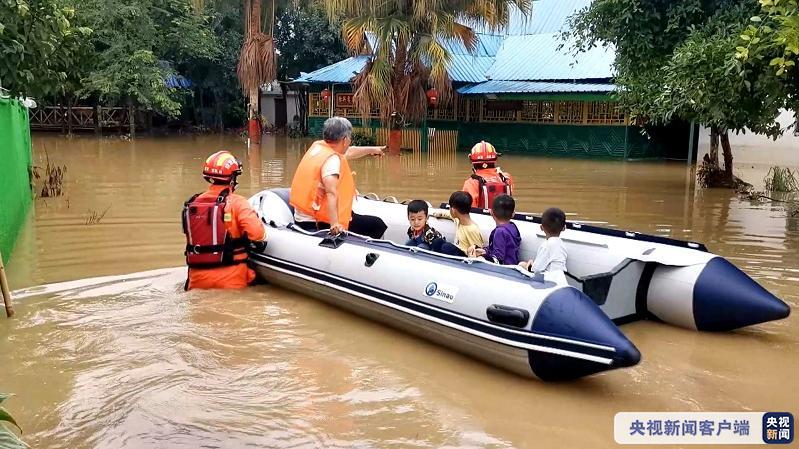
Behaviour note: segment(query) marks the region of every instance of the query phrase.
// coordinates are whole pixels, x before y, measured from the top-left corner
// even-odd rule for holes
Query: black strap
[[[248,262],[248,259],[242,259],[240,260],[234,260],[229,263],[194,263],[188,264],[188,268],[198,268],[205,269],[236,265]]]
[[[226,202],[226,199],[230,192],[228,188],[226,188],[221,191],[219,196],[217,197],[216,202],[218,204],[222,204],[220,203]]]
[[[656,262],[646,262],[637,285],[635,303],[636,315],[641,319],[654,317],[655,316],[648,311],[647,302],[648,291],[654,272],[658,265]]]

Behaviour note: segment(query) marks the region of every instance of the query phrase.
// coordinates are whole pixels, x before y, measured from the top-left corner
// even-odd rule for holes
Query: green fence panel
[[[32,199],[30,184],[31,150],[30,128],[27,109],[17,100],[0,98],[0,158],[2,170],[0,174],[0,248],[5,263],[9,260],[17,236],[24,221]]]

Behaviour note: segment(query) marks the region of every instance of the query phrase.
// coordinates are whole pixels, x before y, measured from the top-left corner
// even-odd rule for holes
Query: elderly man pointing
[[[329,229],[331,234],[337,234],[345,230],[374,238],[381,238],[388,226],[378,217],[352,213],[353,203],[357,192],[352,172],[347,161],[368,155],[383,156],[383,147],[373,146],[350,146],[351,142],[352,124],[344,117],[331,117],[323,124],[323,140],[315,141],[306,152],[295,173],[291,186],[290,203],[295,209],[295,221],[298,226],[309,231]]]

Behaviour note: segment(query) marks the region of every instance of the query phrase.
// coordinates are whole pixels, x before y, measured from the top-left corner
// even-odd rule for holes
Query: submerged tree
[[[277,63],[274,40],[273,36],[276,12],[276,0],[272,0],[268,16],[268,33],[264,33],[262,25],[262,0],[244,0],[244,9],[246,29],[244,41],[242,45],[237,70],[238,77],[241,85],[248,97],[248,119],[253,120],[258,118],[260,114],[258,110],[260,91],[260,86],[266,82],[270,82],[275,79]]]
[[[729,138],[730,131],[742,133],[745,129],[775,137],[782,132],[776,119],[786,102],[783,86],[766,64],[757,64],[745,70],[735,57],[740,35],[758,9],[758,4],[748,0],[715,0],[699,2],[691,0],[665,2],[657,0],[597,0],[570,19],[570,30],[565,34],[583,50],[599,45],[613,45],[616,51],[615,68],[620,102],[638,122],[665,123],[674,118],[692,120],[711,128],[711,145],[707,163],[721,185],[734,186],[733,161]],[[721,172],[718,154],[719,143],[722,148],[725,165]]]
[[[94,30],[91,41],[93,57],[79,93],[84,96],[97,96],[108,103],[126,103],[132,111],[137,104],[171,117],[177,116],[181,109],[181,92],[167,85],[166,80],[176,74],[175,67],[200,58],[211,59],[217,55],[219,50],[217,42],[208,25],[208,18],[201,14],[195,14],[187,3],[182,0],[75,0],[78,16]]]
[[[447,47],[449,42],[457,42],[472,51],[478,41],[473,28],[464,24],[485,25],[496,30],[508,24],[511,7],[516,6],[524,15],[529,12],[532,5],[531,0],[403,0],[389,2],[373,0],[326,0],[328,15],[331,19],[346,17],[342,24],[343,39],[351,53],[360,54],[371,49],[371,56],[365,67],[354,79],[354,103],[363,116],[368,117],[372,110],[378,110],[382,122],[396,127],[398,121],[391,118],[394,113],[404,121],[419,121],[425,116],[427,100],[425,92],[429,85],[437,89],[440,102],[445,103],[451,99],[451,81],[447,72],[451,57]],[[392,132],[389,144],[389,148],[398,147],[397,135]],[[368,48],[367,36],[373,36],[373,48]]]

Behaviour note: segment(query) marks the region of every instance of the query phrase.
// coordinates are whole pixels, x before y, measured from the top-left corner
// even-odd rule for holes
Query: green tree
[[[227,126],[240,126],[247,114],[246,107],[241,101],[241,90],[236,73],[240,49],[243,42],[243,30],[244,24],[241,3],[234,2],[220,3],[206,6],[205,13],[211,18],[210,27],[216,39],[220,50],[214,58],[200,58],[178,65],[178,69],[193,81],[192,109],[195,123],[221,130]]]
[[[277,20],[274,38],[279,55],[277,75],[279,79],[286,80],[298,77],[301,71],[309,72],[337,62],[347,57],[347,51],[341,39],[341,31],[340,22],[328,20],[324,9],[314,2],[302,8],[288,9],[281,13]]]
[[[757,70],[765,64],[769,66],[781,83],[788,109],[793,110],[799,124],[799,73],[796,68],[799,57],[799,0],[760,0],[761,9],[760,13],[750,18],[750,23],[741,35],[739,44],[736,48],[736,57],[743,62],[745,71]],[[799,126],[795,124],[794,133],[799,133]]]
[[[426,112],[425,90],[430,86],[436,87],[441,103],[451,100],[451,81],[447,72],[451,57],[447,48],[447,42],[458,42],[471,50],[476,46],[476,35],[472,28],[463,24],[485,24],[497,30],[508,23],[510,7],[516,6],[526,15],[532,6],[531,0],[401,0],[388,2],[377,0],[326,0],[328,16],[332,19],[343,16],[342,31],[345,43],[351,53],[363,53],[367,46],[366,37],[370,33],[375,39],[372,58],[354,80],[354,103],[365,117],[373,110],[379,110],[382,121],[396,127],[397,121],[391,119],[394,113],[408,121],[420,121]],[[389,148],[397,148],[399,144],[397,133],[391,133]]]
[[[0,0],[0,86],[13,96],[26,95],[38,97],[55,93],[59,83],[65,80],[75,51],[91,32],[89,28],[76,26],[73,22],[74,12],[73,8],[65,7],[55,0]]]
[[[776,119],[786,102],[782,86],[771,71],[762,64],[745,69],[735,57],[740,35],[757,9],[757,4],[748,0],[684,0],[665,2],[658,0],[598,0],[571,18],[565,37],[575,43],[578,51],[598,45],[613,45],[616,51],[615,68],[620,101],[634,118],[651,123],[665,123],[676,117],[695,121],[711,128],[711,145],[708,161],[713,171],[718,172],[721,185],[734,185],[733,160],[729,139],[729,131],[739,132],[747,129],[774,137],[782,132]],[[721,173],[718,155],[719,141],[723,150],[724,169]]]
[[[195,13],[187,2],[179,0],[82,0],[75,4],[81,20],[94,30],[92,36],[93,60],[79,92],[82,96],[97,95],[102,101],[112,103],[126,103],[132,110],[135,105],[140,105],[171,117],[177,116],[181,108],[180,98],[182,94],[179,90],[166,86],[165,81],[175,73],[175,67],[201,59],[213,59],[219,52],[218,43],[208,24],[209,18],[203,14]]]

